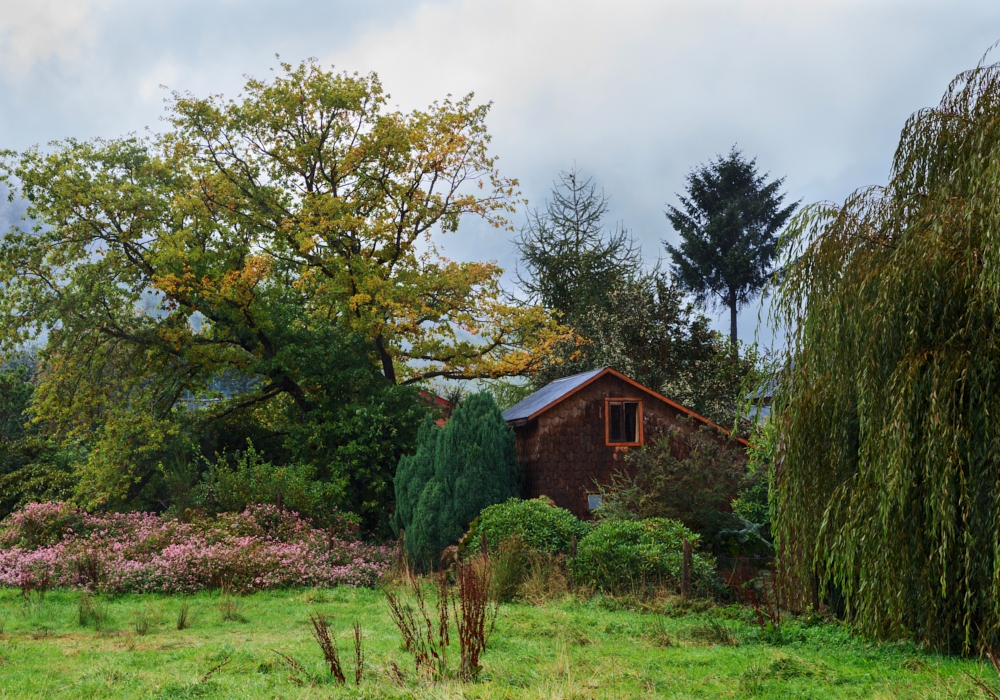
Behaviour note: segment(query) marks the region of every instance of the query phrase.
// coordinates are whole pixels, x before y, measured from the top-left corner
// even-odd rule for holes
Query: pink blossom
[[[111,592],[188,593],[225,584],[246,591],[295,586],[374,586],[388,568],[392,555],[391,547],[373,545],[315,528],[296,514],[269,506],[256,506],[238,514],[228,514],[188,524],[149,513],[89,514],[62,503],[32,504],[8,517],[0,526],[0,586],[18,586],[47,576],[54,586],[83,587]]]

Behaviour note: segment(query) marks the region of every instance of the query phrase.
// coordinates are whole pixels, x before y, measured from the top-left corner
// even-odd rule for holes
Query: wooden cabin
[[[704,425],[714,426],[724,434],[728,432],[687,408],[641,385],[609,367],[605,367],[554,381],[507,410],[502,415],[516,433],[518,456],[527,476],[526,496],[530,498],[544,495],[581,518],[587,517],[601,504],[595,483],[608,484],[615,472],[624,469],[624,455],[672,426],[694,431]],[[741,450],[747,441],[739,440]]]

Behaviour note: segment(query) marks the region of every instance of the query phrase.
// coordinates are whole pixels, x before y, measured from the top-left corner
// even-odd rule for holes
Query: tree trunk
[[[692,544],[688,541],[684,539],[682,547],[682,561],[681,584],[681,595],[686,598],[690,597],[691,593],[692,565]]]
[[[737,341],[737,309],[736,304],[734,301],[730,306],[730,336],[732,345],[735,350]]]
[[[394,368],[392,358],[387,351],[382,337],[380,335],[375,338],[375,345],[382,365],[385,378],[392,384],[396,384],[396,377]]]

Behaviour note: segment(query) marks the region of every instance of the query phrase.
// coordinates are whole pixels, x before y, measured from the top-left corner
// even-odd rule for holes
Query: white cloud
[[[79,57],[82,49],[92,41],[95,35],[95,12],[108,6],[111,0],[32,0],[28,2],[21,0],[1,0],[0,5],[0,59],[5,72],[22,75],[36,63],[54,57],[65,60]]]
[[[785,176],[790,200],[840,199],[856,187],[885,180],[900,128],[910,112],[935,103],[953,75],[974,65],[993,40],[1000,7],[983,1],[955,5],[897,0],[669,0],[665,1],[524,0],[451,0],[425,4],[393,26],[374,28],[326,56],[343,69],[378,72],[387,90],[403,109],[419,108],[444,95],[475,92],[478,100],[495,102],[489,124],[504,175],[519,177],[534,206],[540,204],[557,172],[576,163],[594,176],[612,197],[613,214],[634,230],[649,260],[661,253],[660,239],[674,237],[662,214],[690,168],[737,144],[775,176]],[[509,267],[514,263],[508,237],[472,224],[464,236],[445,241],[446,251],[456,257],[495,257]],[[741,337],[751,336],[757,310],[748,309],[741,324]]]

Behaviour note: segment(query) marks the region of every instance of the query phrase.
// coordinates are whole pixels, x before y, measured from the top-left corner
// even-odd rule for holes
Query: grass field
[[[995,673],[977,662],[924,654],[907,645],[869,645],[847,634],[838,624],[791,621],[783,624],[780,638],[762,633],[747,610],[735,607],[685,612],[666,603],[660,613],[620,609],[620,603],[599,597],[581,602],[572,598],[540,606],[503,605],[478,683],[432,682],[419,678],[391,620],[381,591],[343,588],[262,593],[240,598],[205,593],[189,597],[127,596],[95,599],[85,627],[80,624],[80,593],[54,591],[25,603],[18,590],[0,590],[0,697],[16,698],[466,698],[981,698],[968,673],[1000,686]],[[309,614],[319,612],[333,618],[349,683],[338,687],[329,676],[311,632]],[[365,633],[366,671],[361,687],[354,686],[351,626],[358,619]],[[178,631],[176,620],[185,605],[190,626]],[[275,651],[296,659],[306,671],[295,671]],[[450,663],[457,666],[457,640]],[[394,678],[393,662],[404,675]]]

